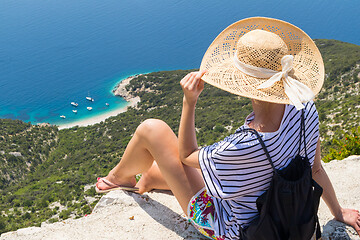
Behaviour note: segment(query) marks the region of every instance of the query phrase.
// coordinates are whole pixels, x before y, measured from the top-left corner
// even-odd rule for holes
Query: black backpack
[[[257,131],[253,129],[243,129],[243,131],[248,131],[254,133],[257,137],[264,150],[268,160],[273,169],[273,175],[270,187],[267,191],[258,198],[256,202],[259,213],[258,217],[252,221],[248,227],[244,229],[240,228],[241,239],[248,240],[310,240],[316,229],[316,239],[321,238],[321,233],[317,215],[320,197],[322,193],[322,189],[312,178],[312,170],[307,156],[305,139],[305,133],[304,112],[302,112],[301,119],[299,152],[286,167],[280,170],[276,170],[264,143],[261,137]],[[304,137],[305,157],[300,156],[302,134]]]

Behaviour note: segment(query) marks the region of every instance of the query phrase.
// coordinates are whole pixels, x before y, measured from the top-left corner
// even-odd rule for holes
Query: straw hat
[[[320,91],[324,80],[324,64],[320,53],[314,42],[307,34],[297,27],[289,23],[276,19],[261,17],[254,17],[241,20],[234,23],[221,32],[211,44],[204,56],[199,70],[207,69],[207,73],[201,78],[206,82],[224,90],[238,95],[250,98],[269,102],[295,105],[299,109],[303,108],[302,103],[309,101]]]

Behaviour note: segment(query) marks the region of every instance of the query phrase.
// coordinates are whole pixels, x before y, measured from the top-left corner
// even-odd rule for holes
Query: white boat
[[[92,109],[92,107],[87,107],[87,110],[91,111]]]
[[[109,106],[109,103],[105,103],[106,106]]]
[[[71,105],[77,107],[78,105],[79,104],[75,102],[71,102]]]
[[[71,110],[75,113],[77,113],[77,110]]]
[[[64,115],[62,115],[59,117],[65,119],[67,117]]]
[[[93,103],[94,99],[90,97],[86,97],[86,100],[91,101],[92,101]]]

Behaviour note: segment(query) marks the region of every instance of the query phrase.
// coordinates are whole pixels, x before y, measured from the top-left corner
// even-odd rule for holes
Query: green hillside
[[[51,127],[47,125],[43,126],[35,126],[18,120],[0,119],[0,188],[5,188],[8,183],[20,182],[28,173],[35,170],[35,168],[49,157],[49,153],[55,148],[57,140],[57,134],[58,130],[56,126]]]
[[[360,63],[360,46],[333,40],[327,40],[321,39],[315,41],[321,52],[324,60],[326,76],[323,88],[317,98],[317,107],[319,114],[321,123],[320,128],[322,144],[322,156],[326,156],[332,147],[336,147],[343,148],[347,141],[341,142],[335,142],[332,140],[341,140],[343,138],[359,137],[360,133],[359,125],[360,119],[360,99],[359,95]],[[327,161],[334,158],[341,158],[342,154],[333,154],[323,159]],[[359,141],[355,147],[359,148]],[[351,134],[347,137],[345,133]]]
[[[76,127],[59,131],[53,126],[34,126],[20,121],[0,120],[0,135],[2,139],[0,147],[0,233],[17,229],[22,227],[38,225],[44,221],[53,222],[70,217],[80,217],[91,212],[99,197],[88,185],[96,182],[96,177],[105,175],[119,160],[127,144],[139,123],[148,118],[159,118],[165,121],[177,132],[179,123],[183,95],[178,81],[192,70],[179,70],[152,73],[136,77],[127,87],[128,91],[135,96],[140,96],[141,100],[136,109],[132,107],[126,112],[110,118],[102,123],[86,127]],[[343,139],[345,132],[351,133],[353,128],[358,128],[360,119],[359,79],[360,67],[360,46],[333,40],[315,40],[323,55],[327,74],[324,86],[316,101],[321,121],[321,132],[324,157],[334,146],[333,139]],[[231,133],[242,124],[244,119],[251,112],[251,105],[248,99],[236,96],[213,87],[207,84],[198,102],[196,116],[197,138],[200,145],[207,145],[219,140]],[[348,136],[360,134],[358,130]]]

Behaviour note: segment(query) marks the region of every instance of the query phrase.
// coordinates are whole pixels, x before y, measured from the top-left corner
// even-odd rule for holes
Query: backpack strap
[[[274,172],[276,171],[275,167],[274,166],[269,153],[260,135],[255,129],[251,128],[245,128],[241,130],[245,132],[249,132],[254,133],[261,145]],[[302,139],[302,134],[304,137],[304,142],[305,156],[307,157],[306,143],[305,124],[304,114],[304,110],[302,109],[301,115],[300,132],[300,137],[298,154],[300,155]]]
[[[254,133],[261,145],[266,155],[268,160],[272,167],[275,172],[276,170],[274,166],[269,153],[260,135],[255,129],[251,128],[245,128],[241,130],[247,132],[249,132]],[[307,158],[306,144],[305,125],[304,115],[304,111],[302,110],[301,114],[300,133],[300,137],[298,154],[300,155],[302,138],[302,135],[304,135],[304,142],[305,154]]]
[[[254,129],[250,128],[245,128],[247,129],[242,129],[243,131],[250,132],[254,134],[255,134],[255,135],[260,143],[265,153],[270,164],[273,169],[274,173],[276,170],[274,166],[269,153],[259,133]]]
[[[304,115],[304,111],[302,108],[301,116],[300,129],[300,133],[299,148],[298,155],[300,155],[301,148],[302,136],[304,136],[304,144],[305,156],[308,157],[306,147],[306,140],[305,123]]]

